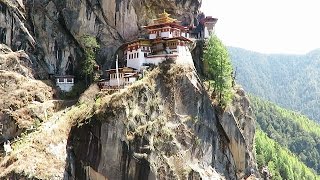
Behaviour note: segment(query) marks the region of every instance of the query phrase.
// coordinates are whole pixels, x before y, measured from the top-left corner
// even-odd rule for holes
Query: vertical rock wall
[[[26,0],[22,2],[21,0],[11,0],[6,3],[0,1],[0,42],[8,45],[14,50],[24,50],[37,61],[45,62],[43,65],[47,72],[53,74],[76,74],[79,69],[79,64],[84,60],[81,37],[85,35],[89,35],[96,38],[101,47],[96,56],[98,63],[106,68],[112,66],[115,52],[123,43],[134,39],[138,37],[142,30],[142,26],[149,24],[155,16],[164,10],[166,10],[176,18],[186,20],[191,23],[201,4],[201,0],[186,0],[182,1],[174,0],[84,0]]]
[[[160,71],[153,82],[134,87],[127,92],[109,99],[109,103],[105,104],[103,109],[99,109],[100,113],[93,117],[90,122],[84,124],[80,127],[74,127],[70,135],[68,143],[72,150],[68,154],[74,158],[74,164],[69,166],[74,168],[74,175],[71,169],[67,170],[68,178],[91,179],[95,176],[111,179],[192,179],[221,178],[221,174],[227,179],[235,179],[245,172],[249,165],[249,158],[247,144],[252,145],[243,135],[237,124],[237,120],[233,120],[233,124],[225,117],[220,119],[207,94],[198,80],[193,70],[187,70],[179,68],[174,68],[169,71]]]

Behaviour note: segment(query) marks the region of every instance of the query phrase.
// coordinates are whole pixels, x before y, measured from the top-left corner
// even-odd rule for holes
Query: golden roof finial
[[[177,21],[176,19],[171,18],[169,12],[168,14],[164,8],[163,13],[159,14],[159,18],[155,19],[154,20],[154,24],[169,23]]]
[[[165,9],[164,9],[163,13],[159,14],[159,17],[162,18],[167,18],[171,15],[167,13]]]

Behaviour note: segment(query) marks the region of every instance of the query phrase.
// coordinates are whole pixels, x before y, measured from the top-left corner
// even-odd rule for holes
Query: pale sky
[[[265,53],[286,53],[303,54],[320,47],[320,0],[202,0],[202,11],[204,11],[207,16],[212,16],[219,19],[216,25],[216,35],[222,40],[225,45],[239,47]]]

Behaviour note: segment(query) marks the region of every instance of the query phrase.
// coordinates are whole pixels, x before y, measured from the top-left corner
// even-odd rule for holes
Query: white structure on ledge
[[[65,75],[61,76],[55,76],[56,80],[56,84],[61,90],[62,91],[69,92],[71,91],[73,86],[74,86],[74,76],[70,75]]]
[[[214,35],[215,28],[214,30],[215,26],[215,25],[218,19],[214,18],[210,16],[207,16],[204,20],[204,38],[209,38],[213,33]]]
[[[111,69],[106,71],[109,76],[109,81],[104,82],[103,87],[106,88],[122,88],[130,85],[134,82],[139,78],[139,75],[136,71],[135,73],[135,69],[127,67],[123,67],[125,68],[119,68],[118,71],[118,77],[117,76],[117,69]],[[119,78],[119,82],[118,79]]]
[[[138,39],[134,41],[127,43],[122,46],[124,54],[124,58],[126,62],[126,67],[122,68],[117,68],[117,62],[116,65],[116,69],[111,69],[106,71],[109,75],[109,80],[101,83],[102,88],[112,89],[125,87],[131,84],[138,79],[140,73],[147,67],[152,64],[157,65],[167,59],[172,59],[178,64],[189,64],[193,65],[193,61],[192,56],[189,49],[189,45],[193,42],[189,38],[189,29],[183,26],[179,25],[177,20],[169,17],[171,15],[165,12],[159,15],[161,16],[157,19],[153,20],[154,21],[153,25],[143,27],[148,31],[149,39]]]
[[[152,64],[157,65],[166,59],[170,58],[176,61],[176,63],[183,64],[193,64],[192,56],[189,50],[188,45],[192,43],[189,37],[188,29],[186,27],[179,25],[177,20],[169,17],[168,13],[165,12],[161,14],[159,18],[154,20],[154,24],[149,26],[143,27],[148,30],[149,39],[138,39],[134,41],[127,43],[124,50],[127,63],[127,67],[131,67],[137,69],[139,72],[143,66],[148,64]]]

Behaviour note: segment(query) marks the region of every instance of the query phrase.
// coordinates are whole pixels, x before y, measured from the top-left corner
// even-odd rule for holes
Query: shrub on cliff
[[[233,70],[229,56],[227,50],[221,41],[216,37],[218,36],[213,35],[208,40],[206,48],[204,52],[204,73],[205,77],[209,82],[209,87],[213,89],[214,93],[218,99],[219,105],[224,106],[231,102],[232,98],[232,74]]]
[[[98,43],[97,42],[96,38],[88,35],[85,35],[81,37],[81,43],[83,47],[85,54],[85,59],[82,64],[82,73],[86,78],[86,83],[88,86],[88,79],[91,81],[93,77],[94,67],[96,66],[95,55],[95,50],[100,47]]]

